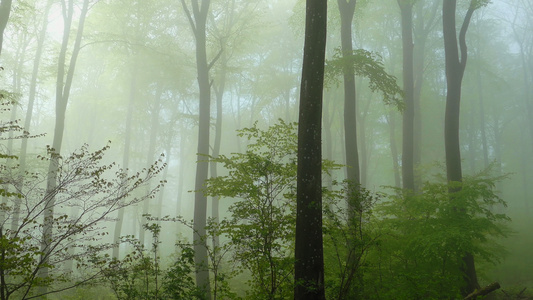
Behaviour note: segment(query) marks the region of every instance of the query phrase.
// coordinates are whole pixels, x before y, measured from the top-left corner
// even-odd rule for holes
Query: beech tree
[[[462,82],[467,60],[466,34],[472,15],[475,10],[488,3],[486,0],[471,0],[460,30],[458,41],[456,29],[456,0],[445,0],[443,3],[443,31],[445,55],[445,61],[447,88],[446,95],[445,125],[445,144],[446,166],[447,179],[450,184],[449,192],[451,197],[456,193],[461,190],[461,186],[455,183],[461,183],[463,179],[462,172],[460,148],[459,135],[459,121],[460,111],[461,89]],[[464,264],[463,269],[465,282],[465,286],[463,292],[465,296],[480,288],[478,281],[473,254],[466,252],[463,257]],[[458,217],[461,217],[462,211],[458,211]]]
[[[310,300],[317,299],[325,299],[322,224],[322,182],[321,169],[322,165],[321,148],[321,132],[323,87],[327,20],[327,0],[306,0],[306,9],[305,38],[299,112],[297,174],[297,205],[295,247],[295,290],[294,299]]]
[[[359,159],[357,141],[356,104],[356,90],[354,68],[350,65],[345,65],[343,70],[344,86],[344,125],[345,137],[346,169],[346,176],[349,181],[353,182],[355,186],[360,185],[360,176]],[[353,52],[352,39],[352,25],[356,4],[356,0],[337,0],[341,21],[341,44],[342,54],[344,58],[352,56]]]
[[[403,133],[402,156],[402,176],[403,188],[411,191],[415,191],[414,170],[414,120],[415,116],[414,111],[414,81],[413,58],[413,24],[412,20],[413,0],[398,0],[398,4],[400,8],[401,14],[402,39],[403,61],[403,79],[404,101],[405,105],[403,115]]]
[[[57,182],[59,167],[59,161],[63,138],[65,123],[66,110],[69,98],[77,60],[81,47],[81,43],[85,21],[89,8],[89,0],[84,0],[81,12],[75,41],[70,59],[70,63],[66,71],[66,59],[70,34],[74,13],[74,0],[67,1],[67,3],[63,2],[62,11],[63,15],[64,25],[62,44],[58,60],[58,69],[56,85],[56,116],[53,143],[51,148],[47,182],[47,194],[53,195],[45,201],[45,207],[43,225],[43,235],[41,245],[41,252],[46,253],[51,246],[52,233],[54,218],[55,198],[52,193],[57,187]],[[45,279],[48,275],[48,263],[45,261],[50,258],[44,255],[42,258],[45,262],[41,265],[40,275]]]
[[[206,38],[206,28],[208,12],[211,0],[202,0],[200,5],[197,1],[191,1],[192,13],[184,0],[181,2],[188,19],[196,41],[196,57],[197,77],[199,89],[199,121],[196,174],[195,181],[194,230],[193,238],[195,254],[196,274],[196,279],[197,287],[202,290],[205,299],[211,299],[208,264],[208,258],[207,247],[205,238],[206,234],[207,216],[207,197],[202,190],[205,182],[208,178],[208,171],[209,163],[204,159],[204,155],[209,155],[211,87],[209,76],[209,71],[213,65],[216,59],[209,63],[207,59]]]

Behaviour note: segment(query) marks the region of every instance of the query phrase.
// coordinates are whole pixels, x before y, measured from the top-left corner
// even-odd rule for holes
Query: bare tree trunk
[[[89,0],[84,1],[80,16],[78,29],[70,60],[68,71],[65,73],[67,49],[74,11],[74,1],[71,0],[64,4],[62,12],[63,14],[64,26],[63,39],[58,61],[58,72],[56,84],[56,116],[54,133],[54,137],[52,145],[50,162],[48,172],[45,207],[43,225],[43,233],[41,245],[41,259],[42,267],[39,274],[43,278],[48,277],[49,271],[47,266],[49,259],[49,247],[52,237],[52,233],[55,201],[54,194],[56,189],[57,181],[59,159],[63,138],[66,110],[78,55],[80,50],[85,20],[89,7]],[[46,287],[41,291],[46,293]]]
[[[403,124],[402,163],[402,180],[404,189],[413,192],[415,191],[414,168],[414,120],[415,116],[414,111],[414,80],[413,57],[413,27],[412,16],[413,2],[408,0],[398,0],[398,4],[400,8],[401,14],[402,39],[403,61],[403,84],[405,108],[403,114]]]
[[[400,187],[401,185],[400,170],[398,159],[398,153],[396,141],[395,137],[396,119],[396,118],[393,112],[391,111],[388,116],[387,120],[389,125],[389,135],[391,150],[391,154],[392,158],[393,168],[395,183],[395,187]]]
[[[43,49],[44,42],[48,25],[48,17],[52,3],[52,1],[48,0],[44,12],[41,29],[37,42],[37,47],[33,66],[32,75],[30,82],[28,104],[24,124],[24,131],[29,133],[33,113],[33,109],[35,101],[37,82]],[[21,175],[19,181],[19,185],[22,186],[26,169],[26,161],[28,142],[28,138],[23,138],[21,142],[21,148],[19,156],[19,171]],[[12,222],[11,226],[12,230],[18,227],[20,211],[21,199],[15,199]]]
[[[210,0],[201,1],[201,5],[196,1],[192,1],[192,15],[190,12],[184,0],[181,1],[189,20],[191,28],[194,34],[196,42],[196,55],[197,71],[199,90],[199,126],[198,135],[197,164],[195,182],[195,195],[193,237],[195,254],[194,259],[196,266],[196,282],[197,286],[202,292],[203,299],[211,299],[210,282],[209,277],[207,243],[206,245],[207,205],[207,198],[202,191],[204,184],[208,177],[208,164],[205,155],[209,155],[210,104],[211,98],[211,94],[209,78],[209,73],[210,65],[207,60],[206,45],[206,22],[210,4]]]
[[[138,67],[134,62],[131,72],[131,78],[129,96],[129,102],[127,111],[126,115],[126,119],[124,137],[124,145],[122,159],[122,167],[126,173],[128,171],[130,159],[132,128],[132,122],[133,112],[136,100],[137,94],[137,87]],[[117,219],[115,223],[113,239],[114,243],[116,244],[113,249],[112,257],[119,259],[119,243],[122,232],[123,223],[124,223],[125,208],[121,207],[118,211]]]
[[[295,251],[295,288],[294,299],[303,300],[325,300],[322,225],[321,136],[322,106],[327,17],[327,0],[307,0],[306,13],[305,39],[301,87],[298,134],[297,205]]]
[[[415,3],[416,9],[416,22],[413,28],[414,36],[413,59],[414,81],[413,103],[414,111],[414,140],[413,159],[415,170],[422,162],[421,148],[422,142],[422,116],[420,108],[421,102],[421,94],[424,81],[426,49],[426,43],[429,35],[438,24],[437,12],[439,11],[439,1],[434,1],[429,10],[425,7],[426,1],[418,1]],[[421,174],[415,173],[415,189],[422,183]],[[424,17],[426,12],[429,12],[429,18]]]
[[[159,130],[159,119],[161,107],[161,97],[163,90],[162,86],[158,85],[155,97],[155,101],[151,110],[150,140],[149,141],[148,150],[145,163],[147,169],[154,163],[156,140]],[[146,233],[144,226],[146,224],[145,217],[142,217],[142,221],[139,230],[139,240],[141,245],[145,245]],[[143,209],[142,214],[145,215],[149,214],[150,199],[146,199],[148,200],[143,201]],[[147,192],[151,189],[150,184],[145,187]]]
[[[10,15],[12,3],[12,0],[1,0],[0,5],[0,54],[1,54],[3,43],[3,37],[5,29],[7,26],[8,20]]]
[[[359,158],[357,140],[356,95],[356,90],[353,66],[346,66],[343,72],[344,82],[344,118],[346,169],[346,176],[347,180],[357,186],[361,183],[360,172]],[[341,48],[344,57],[353,55],[352,36],[352,23],[356,4],[356,0],[337,0],[339,10],[341,19]]]
[[[222,120],[223,116],[222,109],[222,102],[224,93],[226,77],[226,66],[227,60],[224,56],[222,62],[223,66],[222,67],[221,73],[218,85],[215,89],[216,99],[216,106],[217,110],[216,114],[215,131],[215,137],[212,156],[217,158],[220,152],[222,135]],[[211,215],[213,222],[218,223],[219,221],[219,201],[220,197],[216,196],[212,197],[211,208]],[[211,177],[215,178],[218,176],[217,171],[217,166],[216,162],[211,162],[210,167]],[[218,248],[219,244],[219,235],[214,235],[212,241],[214,249]]]
[[[459,125],[461,90],[462,80],[467,61],[466,34],[470,20],[475,8],[472,1],[464,20],[459,35],[459,46],[457,39],[455,16],[456,12],[456,0],[445,0],[443,3],[443,30],[447,87],[446,100],[445,125],[445,142],[446,164],[447,178],[448,182],[462,182],[462,173],[459,134]],[[466,252],[463,257],[464,266],[462,268],[465,282],[465,286],[461,293],[465,296],[480,288],[478,281],[473,254]],[[451,197],[462,188],[460,186],[451,188],[449,191]],[[459,47],[460,47],[461,54],[459,57]]]

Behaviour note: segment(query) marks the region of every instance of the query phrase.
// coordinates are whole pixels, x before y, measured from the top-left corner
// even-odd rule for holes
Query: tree
[[[445,128],[445,146],[447,179],[450,184],[450,196],[454,198],[454,194],[461,190],[461,186],[457,184],[462,182],[462,173],[459,134],[459,121],[460,111],[461,89],[462,82],[467,60],[466,34],[473,12],[482,6],[487,4],[487,0],[471,0],[460,30],[458,42],[456,30],[456,0],[445,0],[443,3],[443,31],[445,55],[445,61],[447,88],[446,95]],[[464,264],[463,268],[465,284],[463,295],[466,296],[475,290],[480,288],[478,281],[473,257],[472,253],[466,252],[463,257]],[[457,211],[459,219],[464,211]]]
[[[403,133],[402,156],[402,176],[403,188],[406,190],[415,191],[414,168],[414,120],[415,116],[414,111],[414,81],[413,58],[413,25],[412,18],[413,0],[398,0],[398,4],[400,8],[401,14],[403,65],[403,80],[404,102],[405,105],[403,113]]]
[[[346,176],[347,180],[352,181],[356,187],[361,183],[360,176],[359,159],[357,143],[356,92],[354,69],[352,65],[346,64],[343,69],[344,87],[344,124],[346,167]],[[344,59],[353,55],[352,36],[352,23],[356,4],[356,0],[337,0],[341,21],[341,42],[342,56]]]
[[[228,156],[222,155],[209,159],[222,165],[230,174],[211,178],[207,181],[206,194],[219,198],[237,198],[228,208],[230,216],[220,222],[220,231],[228,242],[223,246],[232,249],[232,260],[240,265],[239,267],[250,272],[250,296],[254,299],[286,299],[292,295],[293,255],[290,245],[294,238],[295,215],[294,196],[295,188],[297,140],[295,123],[286,123],[281,120],[278,124],[272,125],[266,130],[257,129],[257,121],[252,128],[246,128],[238,131],[238,135],[249,142],[246,152]]]
[[[294,299],[325,299],[322,224],[321,130],[324,71],[327,19],[327,0],[306,0],[306,9],[305,36],[302,75],[300,93],[297,170],[297,205],[295,241],[295,290]]]
[[[114,163],[105,164],[101,162],[109,145],[97,151],[89,152],[85,144],[82,148],[65,157],[37,156],[39,167],[45,170],[44,164],[53,159],[57,164],[55,189],[50,190],[46,183],[48,175],[37,170],[22,174],[25,179],[22,186],[19,182],[20,175],[2,165],[1,182],[16,191],[8,194],[7,189],[1,191],[10,201],[0,208],[5,217],[0,226],[0,295],[5,300],[10,298],[25,299],[35,298],[83,285],[98,277],[100,273],[89,268],[79,273],[71,273],[66,268],[65,262],[76,260],[82,267],[89,256],[106,250],[110,247],[99,240],[107,234],[100,229],[103,222],[117,210],[123,207],[139,203],[153,196],[160,186],[158,185],[145,194],[130,196],[143,187],[166,166],[160,162],[131,176],[127,176],[123,169],[118,169]],[[6,229],[6,225],[13,217],[13,207],[18,201],[22,202],[17,214],[21,216],[16,228]],[[40,247],[41,241],[39,234],[46,226],[51,226],[46,248]],[[75,216],[65,215],[65,208],[80,207],[80,213]],[[55,212],[45,224],[38,222],[49,209]],[[78,253],[70,252],[71,248],[76,248]],[[47,268],[46,277],[41,271]],[[50,206],[52,197],[54,207]],[[54,151],[48,147],[49,153]]]
[[[12,0],[1,0],[0,3],[0,54],[1,54],[3,43],[3,37],[5,29],[7,25],[11,10]]]
[[[66,58],[73,16],[74,16],[74,0],[70,0],[68,3],[62,2],[63,6],[62,9],[64,24],[63,38],[61,49],[58,60],[58,68],[56,86],[56,114],[54,136],[50,156],[47,184],[47,194],[51,195],[45,203],[45,207],[43,223],[43,235],[41,245],[41,252],[45,254],[51,245],[54,216],[55,198],[52,193],[57,187],[57,176],[59,169],[59,161],[63,138],[65,123],[65,116],[78,55],[81,48],[81,43],[85,21],[89,8],[89,0],[84,0],[80,16],[78,28],[75,41],[70,59],[70,63],[67,72],[65,72]],[[47,256],[41,257],[45,262],[41,267],[40,273],[43,278],[48,277],[48,269]]]
[[[196,53],[197,77],[199,89],[199,121],[198,136],[197,161],[195,183],[194,226],[193,238],[194,242],[196,273],[196,280],[198,288],[204,291],[204,299],[211,299],[209,276],[207,247],[205,239],[207,218],[207,199],[202,190],[205,182],[208,178],[208,163],[203,157],[203,155],[209,155],[209,143],[211,88],[209,76],[209,71],[215,62],[208,63],[206,49],[206,26],[208,13],[211,0],[201,1],[201,5],[196,1],[192,1],[192,15],[185,1],[181,0],[182,5],[188,19],[196,41]]]
[[[37,79],[39,71],[45,38],[48,25],[48,16],[52,5],[52,1],[48,0],[44,9],[44,14],[37,42],[37,47],[33,67],[30,83],[28,101],[27,109],[24,124],[24,130],[29,133],[34,108],[37,86]],[[22,175],[26,169],[26,159],[28,144],[28,138],[22,139],[21,148],[19,156],[20,159],[19,168]],[[17,228],[19,220],[18,216],[18,212],[20,208],[20,204],[15,203],[14,210],[14,215],[12,221],[12,228]],[[21,178],[21,185],[24,178]]]

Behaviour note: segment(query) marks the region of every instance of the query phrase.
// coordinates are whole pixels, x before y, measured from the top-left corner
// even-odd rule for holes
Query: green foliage
[[[265,130],[257,129],[257,123],[251,128],[239,130],[239,136],[244,137],[250,142],[245,153],[234,153],[229,157],[222,155],[211,160],[221,164],[228,170],[228,175],[208,180],[205,192],[211,196],[238,198],[228,209],[231,216],[220,222],[220,232],[229,239],[228,245],[233,249],[233,260],[239,263],[241,268],[251,273],[249,297],[253,299],[276,299],[290,297],[292,293],[293,263],[292,249],[291,245],[294,238],[295,214],[294,198],[296,171],[296,123],[284,123],[281,119],[278,124],[272,126]]]
[[[364,270],[366,263],[366,257],[377,245],[377,234],[370,224],[372,216],[372,206],[380,199],[381,195],[370,193],[368,190],[345,181],[342,185],[334,182],[334,186],[341,186],[338,190],[324,190],[324,243],[325,277],[326,294],[328,299],[364,299],[361,287],[363,282]]]
[[[66,264],[77,262],[80,269],[86,267],[86,258],[109,248],[99,240],[107,234],[98,227],[109,215],[122,207],[137,203],[150,197],[158,190],[159,186],[137,197],[129,197],[130,193],[143,186],[165,167],[161,164],[155,164],[148,169],[128,177],[122,170],[116,169],[114,164],[101,164],[108,146],[92,152],[85,146],[66,157],[56,156],[58,162],[57,185],[55,189],[47,191],[46,182],[47,174],[36,172],[20,174],[2,166],[0,174],[0,180],[3,184],[2,192],[3,200],[0,209],[0,291],[3,299],[15,298],[24,299],[39,296],[40,287],[49,287],[48,294],[87,284],[99,274],[88,271],[76,272]],[[47,225],[51,225],[53,233],[44,245],[42,241],[42,234],[44,226],[42,220],[44,208],[53,197],[57,213],[50,219],[45,220]],[[46,275],[42,275],[41,270],[46,267],[50,270]],[[77,207],[77,214],[64,212]],[[51,159],[48,155],[38,157],[45,161]],[[10,190],[17,192],[6,192]]]
[[[369,256],[369,266],[366,270],[365,291],[367,295],[375,294],[376,298],[419,299],[453,298],[458,296],[464,281],[462,271],[464,253],[471,253],[479,260],[497,262],[503,254],[503,248],[496,243],[495,238],[508,235],[504,223],[509,220],[507,216],[494,212],[506,204],[494,191],[494,184],[502,178],[492,178],[485,172],[466,179],[462,184],[426,183],[418,195],[406,194],[395,188],[395,194],[389,195],[388,199],[376,207],[376,217],[374,224],[379,230],[378,248]],[[459,190],[450,195],[449,189]]]
[[[159,237],[161,226],[153,223],[144,225],[145,230],[150,231],[153,239],[152,248],[148,251],[137,240],[130,236],[123,237],[122,242],[129,244],[134,249],[122,259],[111,259],[107,256],[93,256],[92,261],[92,266],[100,269],[103,276],[103,284],[108,285],[114,292],[117,299],[122,300],[151,299],[200,299],[201,294],[197,289],[193,278],[194,270],[194,251],[190,245],[178,245],[180,252],[177,259],[165,270],[161,270],[161,260],[158,254]]]
[[[393,105],[403,111],[403,92],[396,82],[396,77],[387,73],[383,65],[381,57],[377,54],[363,49],[354,50],[352,54],[344,55],[340,49],[336,48],[332,58],[326,62],[325,75],[326,85],[333,83],[339,84],[338,78],[342,76],[347,67],[352,72],[359,76],[365,77],[369,79],[369,88],[374,92],[380,91],[386,105]]]

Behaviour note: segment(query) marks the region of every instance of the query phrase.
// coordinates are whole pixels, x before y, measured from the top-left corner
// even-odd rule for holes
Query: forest
[[[533,189],[533,81],[533,0],[9,0],[0,0],[0,300],[37,299],[162,299],[292,299],[301,300],[360,299],[533,299]]]

